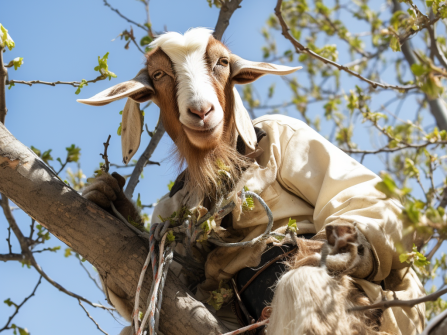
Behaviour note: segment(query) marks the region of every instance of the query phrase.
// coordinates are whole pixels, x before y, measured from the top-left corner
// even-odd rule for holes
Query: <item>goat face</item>
[[[176,33],[169,33],[162,36],[152,45],[157,48],[147,55],[147,66],[149,76],[152,80],[156,96],[152,99],[161,107],[163,122],[169,134],[175,140],[182,130],[193,146],[202,149],[211,149],[217,146],[225,129],[230,128],[231,118],[231,111],[224,112],[228,104],[225,97],[231,97],[231,94],[225,94],[230,87],[230,53],[224,45],[210,36],[209,31],[200,29],[184,36]]]
[[[77,100],[82,103],[100,106],[127,96],[128,102],[123,112],[122,144],[124,163],[128,162],[138,148],[142,126],[138,103],[152,99],[160,108],[162,121],[168,133],[178,147],[180,142],[189,142],[181,145],[189,150],[212,151],[222,142],[229,144],[234,139],[235,129],[242,138],[249,149],[254,150],[256,139],[249,116],[243,105],[237,92],[233,88],[235,84],[244,84],[252,82],[263,75],[269,73],[283,75],[295,72],[297,68],[247,61],[233,54],[220,42],[212,37],[212,31],[204,28],[194,28],[182,35],[171,31],[160,36],[150,45],[153,50],[146,55],[147,65],[134,79],[117,85],[102,92],[89,99]]]

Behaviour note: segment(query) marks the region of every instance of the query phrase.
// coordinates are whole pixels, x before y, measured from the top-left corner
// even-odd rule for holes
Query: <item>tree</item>
[[[428,290],[433,291],[432,284],[442,288],[446,281],[445,255],[439,252],[445,247],[446,221],[444,209],[447,204],[445,172],[445,145],[447,141],[447,117],[442,80],[447,74],[445,39],[441,28],[446,25],[447,5],[444,1],[386,1],[379,3],[364,0],[342,3],[335,1],[278,0],[270,2],[271,14],[262,30],[264,41],[262,52],[265,60],[304,65],[303,73],[278,80],[266,79],[258,84],[245,86],[241,92],[252,117],[267,113],[286,113],[304,120],[345,151],[377,173],[382,170],[383,182],[379,186],[386,195],[400,199],[405,206],[404,218],[412,223],[409,233],[418,233],[414,252],[401,254],[401,260],[414,267]],[[120,286],[130,295],[134,294],[140,270],[147,254],[147,245],[121,222],[83,199],[75,191],[83,187],[84,179],[78,163],[80,150],[76,145],[66,147],[66,156],[51,169],[52,150],[42,151],[32,147],[39,160],[0,125],[0,190],[3,194],[1,203],[8,225],[7,246],[0,256],[0,260],[20,262],[37,270],[47,281],[59,288],[38,265],[34,255],[37,250],[58,252],[57,247],[46,247],[48,238],[53,234],[69,246],[65,253],[90,262],[103,278]],[[185,333],[181,323],[186,321],[199,332],[208,333],[208,325],[221,332],[224,328],[208,311],[193,300],[175,279],[171,278],[165,290],[164,309],[176,309],[179,317],[176,321],[162,319],[162,329],[169,333]],[[126,49],[145,51],[145,46],[152,41],[156,33],[151,23],[148,0],[142,0],[146,15],[143,25],[123,14],[124,9],[114,7],[106,0],[103,4],[131,25],[119,35]],[[40,84],[44,82],[27,82],[13,79],[12,70],[21,66],[23,58],[7,58],[13,45],[2,27],[2,48],[8,48],[1,63],[9,67],[9,81],[2,65],[0,71],[0,120],[8,126],[6,115],[5,80],[12,90],[24,89],[19,84]],[[133,196],[143,208],[140,196],[135,196],[134,191],[145,167],[152,164],[151,157],[164,132],[160,123],[154,132],[149,131],[150,141],[138,160],[125,170],[128,175],[126,195]],[[107,53],[98,59],[97,75],[74,82],[46,82],[51,85],[72,85],[78,93],[115,76],[109,69]],[[220,38],[241,1],[208,1],[208,6],[219,9],[215,35]],[[24,235],[24,224],[15,220],[7,195],[32,217],[30,237]],[[446,301],[441,298],[427,304],[427,319],[446,310]],[[26,324],[16,324],[12,318],[5,328],[25,333]],[[12,311],[19,312],[23,305],[4,296]],[[17,250],[11,247],[11,230],[20,243]],[[147,296],[151,278],[146,278],[141,296]],[[88,307],[89,301],[64,289],[65,293],[70,294]],[[24,290],[39,294],[40,277],[36,286]],[[65,173],[69,187],[56,176]],[[206,326],[200,323],[200,317],[209,318]],[[72,173],[66,169],[74,164],[78,170]],[[120,269],[126,269],[131,278],[125,278]],[[120,248],[108,249],[104,241]],[[243,11],[245,22],[250,13]],[[241,4],[250,8],[250,1]],[[96,147],[101,148],[104,137]],[[242,15],[243,8],[235,13]],[[370,132],[370,139],[363,134]],[[196,308],[198,314],[190,314]]]

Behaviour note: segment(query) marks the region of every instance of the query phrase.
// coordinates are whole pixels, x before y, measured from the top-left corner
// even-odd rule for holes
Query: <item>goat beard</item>
[[[200,199],[208,198],[213,202],[232,191],[239,179],[243,171],[249,167],[252,161],[239,153],[236,149],[236,135],[230,136],[224,132],[221,139],[216,147],[212,149],[200,149],[192,145],[184,132],[177,138],[175,152],[176,159],[180,170],[187,166],[187,171],[185,177],[185,187],[189,198]]]

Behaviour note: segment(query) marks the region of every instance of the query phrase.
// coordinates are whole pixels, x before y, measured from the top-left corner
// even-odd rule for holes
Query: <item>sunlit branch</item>
[[[289,29],[282,16],[281,8],[282,0],[278,0],[277,5],[275,8],[275,13],[278,18],[282,28],[282,35],[291,42],[295,49],[296,53],[304,53],[309,55],[321,61],[325,64],[331,65],[356,77],[365,82],[366,82],[374,88],[380,87],[386,89],[395,89],[401,91],[407,91],[412,89],[416,89],[419,87],[416,85],[407,85],[403,86],[397,85],[392,85],[385,83],[381,83],[373,81],[362,76],[358,73],[349,69],[345,66],[332,61],[324,57],[319,55],[308,48],[304,46],[299,42],[289,33]]]
[[[11,84],[11,83],[18,84],[23,84],[31,86],[34,84],[40,84],[52,86],[61,85],[70,85],[74,87],[79,87],[81,83],[81,82],[76,81],[70,82],[59,81],[53,82],[49,82],[37,80],[30,81],[16,80],[9,80],[8,83]],[[102,75],[92,80],[87,81],[87,83],[94,83],[101,80],[108,78],[108,76],[104,75]]]
[[[421,298],[409,300],[390,300],[382,301],[366,306],[355,307],[348,310],[349,311],[360,311],[372,309],[385,309],[393,307],[412,307],[418,304],[423,303],[429,301],[435,301],[444,294],[447,294],[447,288],[428,295]]]

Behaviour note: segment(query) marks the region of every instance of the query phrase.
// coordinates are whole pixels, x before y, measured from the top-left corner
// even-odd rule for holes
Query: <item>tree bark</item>
[[[80,195],[64,183],[29,149],[21,143],[0,122],[0,192],[12,200],[29,215],[45,227],[59,239],[87,259],[107,281],[108,286],[113,284],[119,287],[133,300],[139,276],[148,252],[148,245],[123,223]],[[175,276],[168,275],[163,297],[163,303],[160,320],[160,330],[166,334],[218,334],[227,330],[208,310],[203,304],[195,300]],[[144,310],[152,279],[150,275],[146,275],[141,294],[141,303]]]

